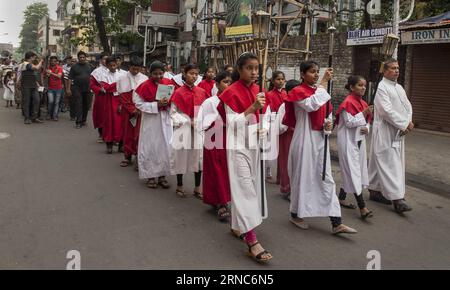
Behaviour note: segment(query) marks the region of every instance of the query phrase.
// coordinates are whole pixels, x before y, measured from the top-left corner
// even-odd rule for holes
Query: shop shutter
[[[449,77],[450,73],[450,44],[429,44],[425,45],[413,45],[412,64],[412,68],[410,82],[411,83],[409,95],[410,100],[413,107],[413,121],[417,128],[426,129],[437,131],[450,132],[450,81]]]

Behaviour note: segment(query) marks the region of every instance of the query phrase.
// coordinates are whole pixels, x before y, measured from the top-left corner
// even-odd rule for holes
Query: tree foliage
[[[82,36],[71,39],[72,44],[90,46],[98,42],[99,38],[102,46],[105,51],[110,51],[108,40],[108,36],[118,36],[123,33],[123,25],[129,12],[137,6],[145,8],[150,7],[152,0],[107,0],[103,1],[95,0],[85,1],[85,2],[81,7],[80,13],[72,17],[74,24],[79,25],[83,30]],[[97,4],[99,9],[95,9]]]
[[[19,36],[20,40],[19,52],[23,53],[34,50],[39,46],[38,41],[38,33],[37,35],[38,25],[39,21],[44,17],[49,15],[47,3],[41,2],[37,2],[27,6],[24,12],[24,20],[21,31]]]

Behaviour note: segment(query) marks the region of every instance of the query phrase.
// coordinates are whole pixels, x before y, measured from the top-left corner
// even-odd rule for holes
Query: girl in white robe
[[[172,130],[172,124],[169,112],[170,108],[168,99],[156,100],[157,89],[159,84],[170,85],[171,81],[163,78],[164,70],[164,65],[160,62],[153,62],[150,67],[150,78],[144,82],[134,91],[133,100],[137,109],[141,111],[141,121],[138,146],[138,159],[139,177],[142,179],[147,179],[147,186],[150,188],[157,188],[159,186],[166,189],[170,187],[164,176],[170,175],[170,165]]]
[[[254,229],[261,224],[263,219],[267,216],[267,203],[261,189],[261,182],[260,151],[258,145],[258,130],[260,138],[266,134],[258,129],[259,112],[265,105],[264,93],[259,93],[259,89],[255,82],[258,77],[258,60],[255,54],[246,52],[239,57],[233,79],[235,82],[220,95],[221,103],[218,108],[226,117],[227,161],[230,181],[231,199],[231,228],[234,233],[244,234],[250,256],[260,262],[265,262],[272,259],[272,255],[264,249],[257,239]]]
[[[331,133],[332,127],[331,114],[326,117],[326,106],[331,105],[329,101],[331,97],[324,88],[332,77],[332,69],[327,69],[319,87],[315,86],[319,78],[319,65],[313,61],[306,61],[301,64],[300,69],[303,83],[291,91],[285,104],[286,113],[284,124],[295,128],[294,134],[290,148],[288,164],[288,169],[291,186],[291,202],[290,207],[291,217],[290,221],[302,229],[307,229],[308,225],[304,222],[303,217],[330,217],[333,235],[342,233],[353,234],[358,232],[342,223],[339,201],[335,193],[335,184],[332,176],[330,155],[328,150],[327,155],[325,180],[322,180],[322,174],[324,151],[324,135]],[[329,107],[329,112],[333,111]]]
[[[202,160],[202,156],[203,148],[201,134],[195,128],[197,113],[204,100],[208,97],[205,91],[195,85],[199,73],[198,66],[191,64],[187,64],[184,69],[184,85],[178,88],[171,98],[171,107],[170,112],[174,128],[174,132],[172,145],[171,168],[172,175],[177,175],[177,185],[176,194],[180,197],[186,197],[187,195],[183,187],[183,175],[189,172],[194,173],[195,182],[194,195],[199,199],[203,199],[201,188]]]
[[[353,193],[357,201],[362,219],[374,216],[367,208],[361,191],[368,186],[367,156],[366,149],[366,140],[365,136],[369,134],[369,123],[371,119],[371,109],[363,99],[366,89],[366,80],[360,76],[349,76],[346,88],[351,92],[340,106],[336,114],[336,123],[338,124],[337,139],[340,169],[341,169],[342,184],[339,196],[339,201],[342,207],[353,209],[357,208],[352,204],[345,202],[346,193]]]

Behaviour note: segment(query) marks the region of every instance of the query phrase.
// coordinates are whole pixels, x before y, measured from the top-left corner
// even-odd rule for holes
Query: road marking
[[[0,132],[0,139],[6,139],[10,137],[10,134],[5,132]]]

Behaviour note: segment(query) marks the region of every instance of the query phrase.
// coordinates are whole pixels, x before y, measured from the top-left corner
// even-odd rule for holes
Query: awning
[[[412,22],[408,22],[400,26],[400,30],[409,30],[413,29],[430,28],[435,28],[439,27],[450,26],[450,11],[447,12],[436,16],[435,16],[418,20]]]

